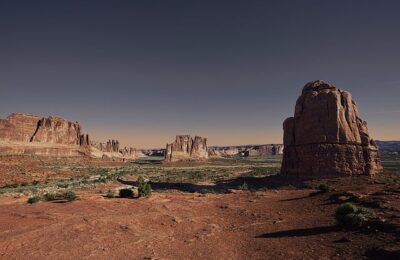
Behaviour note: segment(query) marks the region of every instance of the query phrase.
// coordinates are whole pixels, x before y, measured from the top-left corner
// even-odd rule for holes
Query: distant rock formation
[[[283,154],[283,144],[266,144],[264,145],[247,145],[237,146],[215,147],[209,147],[209,156],[216,157],[227,157],[232,156],[239,155],[243,157],[260,156],[270,156]]]
[[[207,139],[197,136],[194,139],[189,136],[191,135],[177,135],[175,142],[166,145],[165,161],[170,162],[180,161],[185,160],[199,160],[208,158],[208,154]]]
[[[306,84],[296,104],[294,117],[287,118],[283,123],[284,133],[284,153],[281,173],[286,175],[307,176],[340,176],[363,175],[372,175],[382,170],[377,147],[374,141],[369,135],[366,122],[359,117],[358,109],[349,92],[341,90],[320,80]]]
[[[89,136],[81,134],[81,127],[78,122],[71,122],[59,117],[49,116],[51,117],[41,117],[19,113],[13,113],[5,119],[0,119],[0,140],[6,141],[27,142],[35,142],[59,144],[88,146]]]
[[[55,156],[76,156],[87,155],[90,153],[89,146],[89,136],[81,134],[81,127],[78,122],[71,122],[59,117],[49,116],[51,117],[41,117],[19,113],[13,113],[5,119],[0,119],[0,141],[3,141],[0,154],[29,154]]]
[[[93,141],[92,140],[90,144],[92,148],[92,155],[96,157],[107,158],[133,159],[137,159],[137,153],[135,148],[127,147],[120,149],[120,144],[118,140],[109,140],[105,143],[104,143]]]
[[[81,134],[81,126],[76,122],[71,122],[59,117],[50,116],[50,117],[40,119],[37,124],[37,128],[35,132],[32,136],[30,140],[32,142],[37,142],[52,143],[72,145],[77,145],[88,146],[88,142],[89,136]]]

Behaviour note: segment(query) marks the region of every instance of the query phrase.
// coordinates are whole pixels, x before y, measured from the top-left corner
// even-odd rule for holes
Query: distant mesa
[[[201,160],[208,159],[208,154],[207,139],[202,137],[197,136],[193,139],[190,135],[177,135],[176,140],[172,143],[166,145],[165,158],[165,162],[172,162],[188,160]]]
[[[83,133],[81,125],[77,122],[72,122],[57,116],[42,117],[20,113],[13,113],[5,119],[0,119],[0,155],[37,155],[63,157],[88,156],[102,158],[107,157],[111,158],[132,159],[136,157],[136,151],[132,148],[119,149],[119,142],[113,140],[108,142],[104,145],[104,149],[97,149],[97,143],[90,140],[89,135]]]
[[[356,104],[353,100],[350,93],[337,88],[320,80],[306,84],[296,104],[294,117],[287,118],[283,123],[284,133],[284,152],[281,173],[285,175],[306,176],[336,176],[371,175],[380,172],[382,168],[378,153],[378,149],[374,140],[369,136],[367,123],[360,118]]]

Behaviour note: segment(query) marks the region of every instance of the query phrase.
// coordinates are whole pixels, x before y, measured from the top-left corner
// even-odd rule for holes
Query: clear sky
[[[0,5],[0,118],[15,111],[41,115],[57,115],[80,122],[93,139],[102,141],[111,138],[119,139],[122,144],[140,148],[163,147],[178,134],[190,134],[208,137],[210,145],[223,145],[282,142],[282,123],[285,118],[293,115],[295,102],[306,82],[317,79],[322,79],[352,93],[359,106],[363,119],[368,121],[371,134],[375,139],[400,140],[400,1],[339,0],[329,1],[314,0],[278,1],[204,1],[145,0],[141,1],[72,1],[35,1],[1,0]]]

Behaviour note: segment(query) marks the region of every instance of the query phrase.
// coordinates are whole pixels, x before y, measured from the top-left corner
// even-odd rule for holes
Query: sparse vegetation
[[[71,191],[67,191],[63,193],[48,193],[44,194],[43,199],[46,201],[63,200],[72,201],[76,199],[77,197],[75,193],[76,192]]]
[[[318,186],[318,190],[323,193],[327,193],[332,191],[334,190],[333,187],[332,187],[329,185],[325,183],[323,183]]]
[[[41,197],[37,195],[32,195],[34,196],[30,196],[27,201],[29,204],[32,204],[37,202],[41,200]]]
[[[342,204],[337,208],[335,216],[337,223],[342,226],[346,228],[352,229],[361,227],[366,223],[374,218],[375,216],[374,212],[371,209],[360,207],[348,202],[343,204]]]
[[[138,189],[139,197],[146,197],[151,195],[151,188],[150,184],[146,182],[143,176],[139,176],[138,181]]]
[[[249,190],[249,188],[248,184],[244,181],[238,188],[240,190]]]

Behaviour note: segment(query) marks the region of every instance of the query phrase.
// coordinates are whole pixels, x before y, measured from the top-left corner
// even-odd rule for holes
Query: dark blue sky
[[[363,118],[369,122],[371,132],[376,139],[400,139],[400,1],[392,1],[208,1],[15,1],[0,1],[0,118],[16,111],[44,115],[57,115],[81,122],[85,130],[97,139],[119,138],[122,143],[138,147],[161,147],[176,134],[195,134],[209,137],[210,144],[233,144],[282,142],[282,121],[292,115],[295,102],[306,82],[317,79],[322,79],[351,92],[359,105]]]

